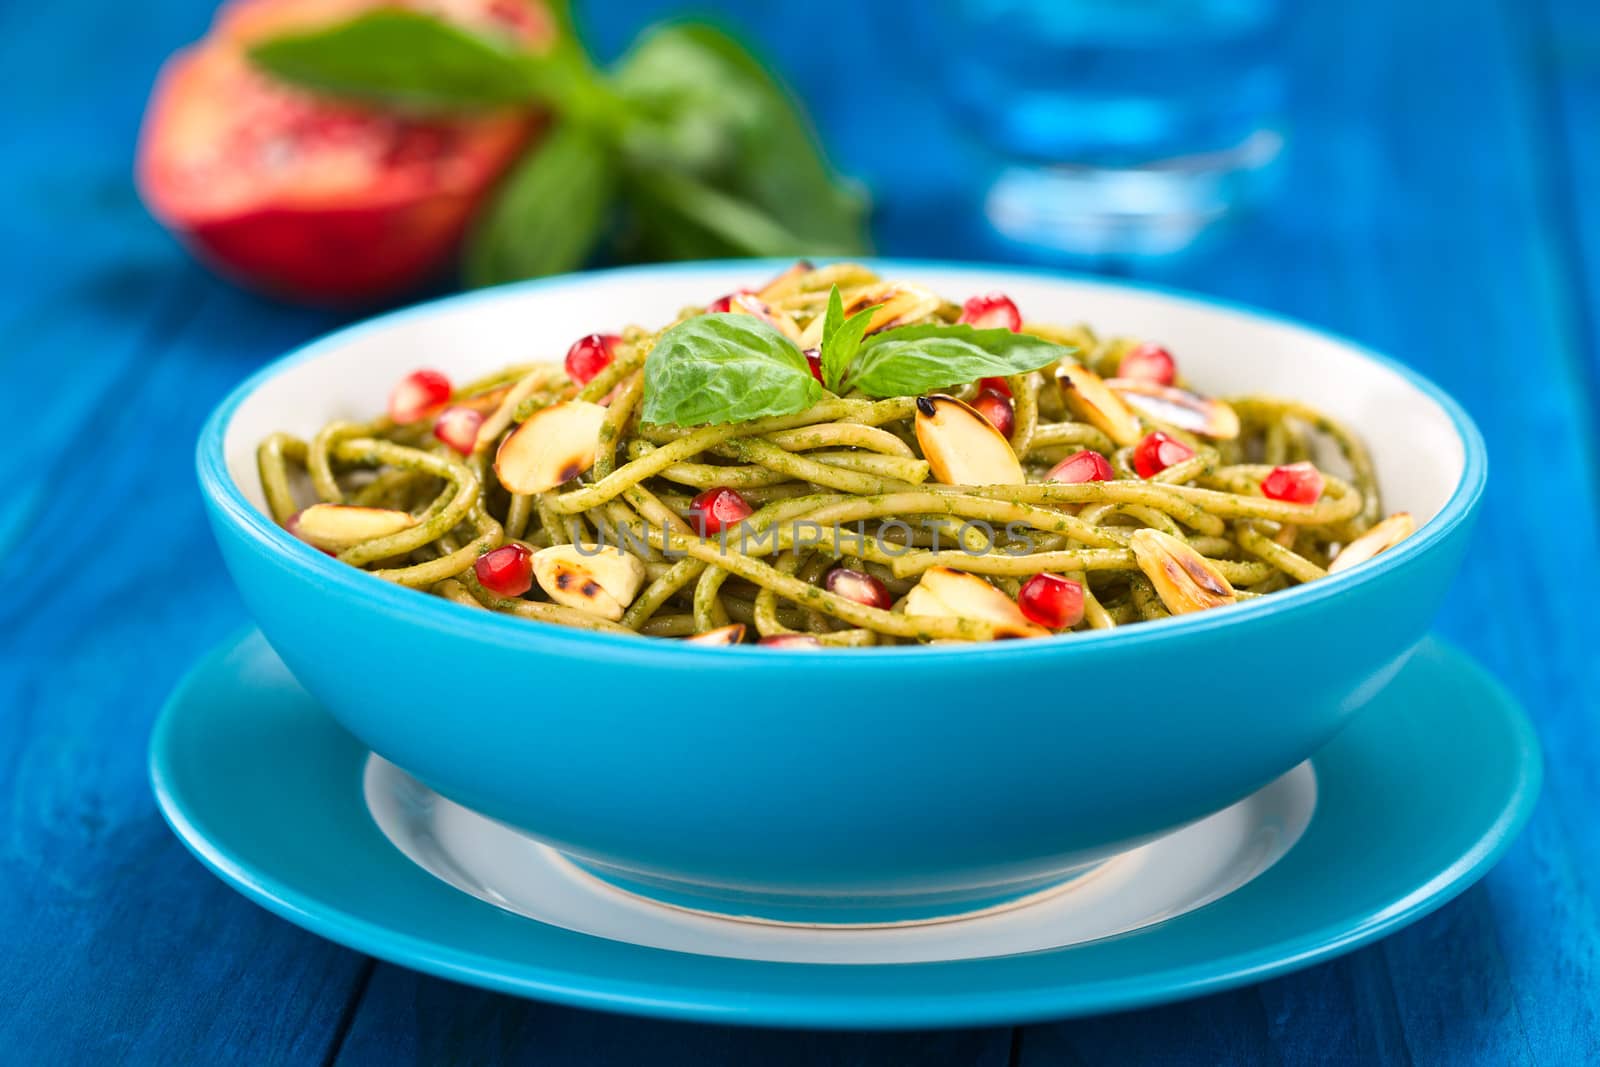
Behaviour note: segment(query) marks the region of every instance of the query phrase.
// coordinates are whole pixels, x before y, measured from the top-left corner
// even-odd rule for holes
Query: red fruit
[[[807,361],[808,367],[813,377],[821,384],[826,385],[820,361],[820,353],[818,349],[808,349],[803,353]]]
[[[886,610],[892,605],[893,600],[884,583],[870,574],[842,567],[837,567],[828,572],[824,582],[826,588],[837,595],[866,606]]]
[[[1162,347],[1151,343],[1144,343],[1137,346],[1124,355],[1117,368],[1117,377],[1140,380],[1169,387],[1176,378],[1176,364],[1170,353]]]
[[[1010,399],[997,393],[985,390],[979,393],[971,403],[971,407],[989,421],[1001,435],[1010,438],[1015,422],[1013,403]]]
[[[1059,630],[1074,626],[1082,620],[1084,609],[1084,591],[1081,583],[1048,573],[1041,573],[1033,576],[1020,588],[1017,604],[1025,617],[1036,624],[1050,629]]]
[[[1300,462],[1294,464],[1275,467],[1261,483],[1262,494],[1268,498],[1298,504],[1314,504],[1320,498],[1324,487],[1324,475],[1310,462]]]
[[[728,313],[731,309],[733,300],[736,296],[752,294],[756,291],[746,288],[742,288],[720,297],[711,303],[707,308],[707,313]]]
[[[986,377],[980,379],[978,383],[980,392],[988,391],[996,393],[1008,399],[1013,399],[1013,394],[1007,379],[1003,377]]]
[[[1075,484],[1097,481],[1113,480],[1114,473],[1108,461],[1098,452],[1085,450],[1069,455],[1062,460],[1046,475],[1046,480],[1060,483]]]
[[[532,552],[525,546],[519,543],[511,543],[491,551],[479,557],[474,564],[475,574],[480,584],[492,593],[504,597],[517,597],[527,592],[533,585]]]
[[[1015,304],[1007,297],[999,293],[992,293],[984,296],[974,296],[965,302],[959,321],[981,329],[992,328],[1004,328],[1016,333],[1021,330],[1022,318]]]
[[[571,346],[565,358],[565,368],[568,375],[578,384],[586,384],[611,363],[615,356],[615,346],[621,342],[621,336],[595,333],[581,338]]]
[[[1169,467],[1193,457],[1196,453],[1185,444],[1160,431],[1155,431],[1143,438],[1134,448],[1133,459],[1135,470],[1141,478],[1150,479]]]
[[[167,61],[148,106],[138,150],[137,185],[150,212],[202,258],[237,280],[281,295],[325,304],[369,301],[409,291],[446,269],[475,208],[519,154],[540,120],[527,110],[470,116],[408,115],[322,97],[279,83],[252,65],[246,49],[265,38],[316,29],[378,7],[396,6],[393,0],[247,0],[225,6],[206,39]],[[399,5],[435,11],[475,29],[487,29],[522,47],[542,46],[555,32],[545,11],[531,4],[513,20],[494,0],[416,1]]]
[[[433,428],[433,436],[462,455],[471,455],[476,448],[478,431],[484,420],[484,415],[479,411],[468,407],[456,406],[445,409],[438,417]]]
[[[398,425],[409,424],[438,414],[448,405],[452,392],[450,380],[440,372],[422,368],[399,380],[389,396],[388,413],[391,420]]]
[[[715,487],[705,491],[693,498],[688,517],[704,538],[718,534],[724,529],[735,526],[752,514],[753,509],[737,491],[727,487]]]

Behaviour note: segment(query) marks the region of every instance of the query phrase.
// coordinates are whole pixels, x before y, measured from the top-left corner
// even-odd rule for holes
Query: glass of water
[[[923,9],[940,58],[935,76],[964,127],[1007,160],[987,196],[986,211],[997,231],[1013,241],[1074,254],[1160,255],[1186,246],[1207,226],[1260,193],[1282,148],[1282,0],[934,0]]]

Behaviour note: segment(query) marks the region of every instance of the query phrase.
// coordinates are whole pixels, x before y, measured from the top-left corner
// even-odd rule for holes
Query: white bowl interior
[[[1301,400],[1346,423],[1364,438],[1374,458],[1386,510],[1409,510],[1421,523],[1445,505],[1464,472],[1464,445],[1447,411],[1405,377],[1333,338],[1243,311],[1107,284],[993,270],[908,267],[899,271],[886,264],[888,274],[917,282],[958,301],[978,292],[1003,291],[1033,320],[1068,324],[1084,320],[1102,335],[1137,335],[1169,346],[1194,386],[1217,395],[1270,394]],[[393,382],[418,367],[433,367],[462,382],[511,363],[561,359],[572,341],[587,333],[668,322],[685,305],[706,303],[726,291],[762,282],[771,268],[725,264],[578,276],[540,286],[514,287],[382,318],[347,331],[265,382],[239,406],[225,430],[224,447],[229,474],[248,501],[265,510],[253,456],[260,439],[277,430],[308,437],[331,419],[365,420],[382,411]]]

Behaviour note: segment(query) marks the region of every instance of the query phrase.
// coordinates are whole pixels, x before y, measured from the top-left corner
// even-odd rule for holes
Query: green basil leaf
[[[789,95],[741,45],[712,26],[679,24],[657,28],[646,35],[616,68],[615,88],[632,107],[633,121],[623,128],[622,151],[634,170],[643,173],[665,170],[688,175],[764,212],[812,253],[851,255],[866,251],[863,201],[831,171],[803,114]],[[762,253],[786,255],[788,250]]]
[[[277,78],[319,92],[423,110],[499,107],[530,102],[536,92],[527,54],[433,16],[396,9],[376,9],[346,22],[308,32],[287,34],[258,43],[250,49],[251,60]]]
[[[646,359],[643,418],[646,422],[691,426],[726,423],[800,412],[817,403],[823,394],[798,347],[776,329],[754,316],[734,313],[697,315],[663,331]]]
[[[1073,350],[1030,335],[999,329],[978,329],[966,324],[940,325],[934,324],[895,328],[870,337],[862,344],[845,386],[873,397],[911,396],[980,379],[1034,371],[1071,354]]]
[[[610,149],[588,128],[564,122],[546,136],[535,151],[527,153],[500,185],[470,234],[466,250],[465,275],[469,285],[481,286],[566,272],[585,265],[606,227],[616,182],[616,166]]]
[[[824,322],[823,337],[819,357],[824,379],[829,389],[837,392],[842,389],[846,374],[860,347],[867,327],[874,313],[880,305],[875,305],[858,312],[847,320],[844,316],[841,293],[835,284],[831,290]]]

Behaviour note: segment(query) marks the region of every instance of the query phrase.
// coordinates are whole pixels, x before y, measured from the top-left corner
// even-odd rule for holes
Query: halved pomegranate
[[[499,32],[527,47],[543,46],[555,32],[547,13],[535,4],[474,0],[239,0],[224,7],[206,39],[168,59],[151,97],[140,138],[136,179],[148,209],[201,257],[236,279],[282,296],[326,303],[369,301],[402,293],[439,273],[452,256],[476,206],[521,150],[540,120],[531,112],[447,118],[406,116],[363,105],[333,102],[276,82],[252,66],[245,51],[255,42],[278,34],[314,29],[380,6],[403,6],[449,17],[479,31]]]

